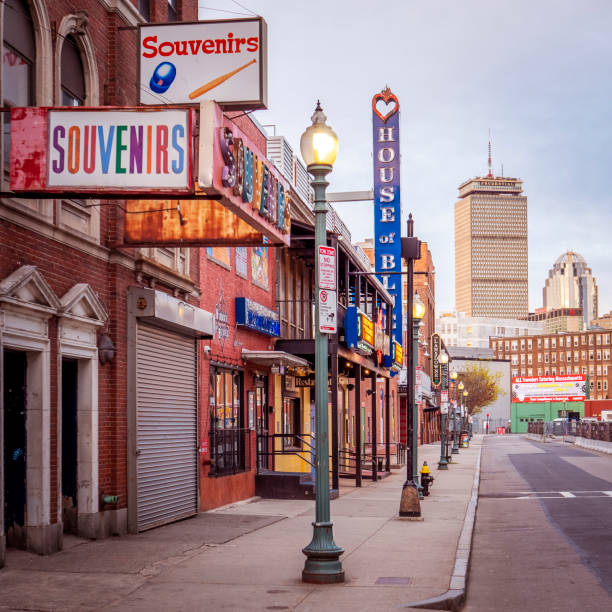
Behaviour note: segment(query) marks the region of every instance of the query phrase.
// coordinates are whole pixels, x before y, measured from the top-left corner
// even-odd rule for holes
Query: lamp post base
[[[421,517],[420,498],[417,485],[414,482],[410,481],[405,483],[402,492],[399,514],[400,518],[407,517],[413,518],[416,517]]]
[[[448,462],[446,458],[447,457],[442,456],[439,461],[438,464],[438,469],[441,470],[448,470]]]
[[[344,582],[344,571],[339,557],[343,554],[344,550],[336,545],[333,539],[333,522],[316,523],[312,523],[314,529],[312,541],[302,551],[307,557],[302,574],[302,581],[307,583],[322,584],[340,583]]]

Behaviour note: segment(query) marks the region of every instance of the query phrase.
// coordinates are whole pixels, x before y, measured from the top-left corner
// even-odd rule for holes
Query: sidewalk
[[[332,501],[331,508],[335,542],[345,550],[342,560],[347,582],[337,585],[311,585],[300,582],[305,557],[300,550],[311,541],[315,502],[308,500],[260,500],[249,503],[241,503],[137,535],[93,542],[66,536],[64,550],[47,558],[20,551],[9,551],[5,568],[0,570],[0,609],[55,610],[248,610],[389,610],[441,595],[459,586],[466,569],[465,554],[471,544],[471,524],[459,542],[479,460],[482,436],[475,436],[469,449],[462,449],[446,472],[438,472],[439,443],[419,447],[419,467],[426,459],[435,478],[430,496],[421,502],[423,522],[401,521],[397,518],[405,469],[395,470],[391,476],[376,483],[367,480],[359,490],[352,480],[342,480],[339,499]],[[461,552],[456,565],[458,544]]]

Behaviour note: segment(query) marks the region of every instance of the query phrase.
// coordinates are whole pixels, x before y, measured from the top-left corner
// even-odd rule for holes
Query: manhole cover
[[[269,594],[276,594],[287,593],[288,591],[280,589],[271,589],[266,592]]]
[[[393,585],[406,585],[410,583],[410,577],[379,577],[374,584]]]

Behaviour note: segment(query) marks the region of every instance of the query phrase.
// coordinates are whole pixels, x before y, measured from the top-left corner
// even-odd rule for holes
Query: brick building
[[[497,359],[510,359],[511,377],[551,376],[558,375],[581,374],[589,376],[590,398],[594,400],[608,399],[612,382],[611,335],[608,330],[591,330],[589,331],[523,336],[515,338],[506,338],[492,337],[489,341]]]

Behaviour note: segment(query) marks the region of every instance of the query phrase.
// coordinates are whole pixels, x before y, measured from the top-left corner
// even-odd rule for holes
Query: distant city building
[[[605,329],[612,329],[612,311],[592,320],[590,325],[593,327],[599,327]]]
[[[510,359],[511,377],[551,376],[559,376],[579,374],[588,375],[590,399],[609,399],[610,387],[612,383],[611,334],[610,330],[588,330],[583,332],[547,334],[509,339],[503,338],[491,338],[490,345],[498,359]]]
[[[544,323],[544,333],[555,333],[559,331],[579,331],[583,330],[583,313],[582,308],[558,308],[550,310],[541,308],[530,314],[525,318],[530,321],[540,321]]]
[[[544,333],[545,327],[543,321],[532,321],[506,318],[472,317],[458,311],[446,311],[439,314],[436,320],[436,330],[441,336],[447,346],[458,347],[489,348],[489,338],[493,336],[512,337],[522,335],[532,335]]]
[[[591,270],[588,266],[583,256],[573,251],[568,251],[557,258],[552,269],[550,270],[543,289],[543,305],[546,310],[561,308],[582,308],[583,314],[584,328],[589,328],[592,320],[598,317],[598,289]]]
[[[492,176],[489,157],[489,175],[468,180],[459,186],[459,199],[455,205],[455,289],[457,310],[469,316],[482,317],[520,318],[528,315],[528,246],[527,197],[522,195],[522,181],[514,178]]]

